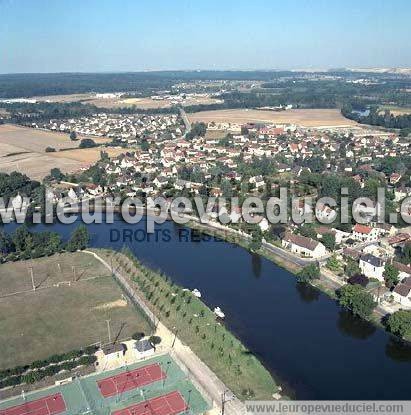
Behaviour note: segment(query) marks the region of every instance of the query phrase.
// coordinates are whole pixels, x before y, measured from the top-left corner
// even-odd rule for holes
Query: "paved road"
[[[180,108],[180,114],[182,118],[186,128],[186,133],[185,131],[184,137],[187,136],[185,135],[191,131],[191,123],[184,109],[182,108]]]

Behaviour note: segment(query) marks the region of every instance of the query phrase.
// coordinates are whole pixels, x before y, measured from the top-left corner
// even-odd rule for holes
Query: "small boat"
[[[223,312],[220,308],[221,307],[215,307],[214,310],[214,314],[215,312],[216,316],[222,319],[226,318],[225,317],[225,314]]]
[[[201,298],[201,293],[198,289],[194,289],[192,292],[193,295],[198,298]]]

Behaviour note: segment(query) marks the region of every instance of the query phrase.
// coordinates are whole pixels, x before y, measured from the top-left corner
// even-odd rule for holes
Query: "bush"
[[[143,332],[137,332],[132,335],[132,339],[138,341],[140,340],[145,336]]]
[[[82,139],[80,143],[79,148],[92,148],[97,146],[97,145],[94,141],[94,140],[86,138],[87,139]]]
[[[319,267],[315,264],[310,264],[302,269],[298,274],[298,278],[299,282],[309,282],[315,279],[318,279],[320,275],[320,271]]]
[[[151,336],[149,339],[149,340],[153,345],[157,345],[161,343],[161,338],[158,336]]]
[[[349,309],[356,315],[360,317],[365,318],[369,317],[376,305],[371,294],[366,291],[359,285],[345,285],[336,293],[339,298],[340,304]]]
[[[52,152],[56,152],[56,149],[50,146],[48,146],[47,148],[46,146],[45,152],[48,153]]]
[[[411,310],[401,310],[395,312],[388,317],[385,322],[386,327],[388,331],[392,333],[401,337],[411,337]]]

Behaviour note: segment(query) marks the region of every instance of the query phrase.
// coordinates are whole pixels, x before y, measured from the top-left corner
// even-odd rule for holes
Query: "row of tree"
[[[48,256],[64,250],[72,252],[84,249],[89,245],[90,236],[86,226],[82,225],[78,226],[72,233],[68,241],[65,244],[58,233],[49,231],[39,232],[31,232],[25,224],[17,228],[14,232],[10,234],[0,230],[0,258],[2,262],[24,259],[37,258],[44,256]]]

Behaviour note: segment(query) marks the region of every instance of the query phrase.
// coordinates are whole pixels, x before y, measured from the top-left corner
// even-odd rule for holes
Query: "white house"
[[[291,250],[291,252],[304,256],[315,258],[319,258],[327,254],[327,250],[323,244],[310,238],[305,237],[300,235],[296,235],[291,233],[286,233],[282,241],[282,246],[287,249]]]
[[[385,265],[385,263],[382,259],[371,254],[367,254],[360,257],[359,266],[361,270],[362,274],[369,278],[375,278],[383,282],[384,280],[383,274]]]
[[[359,241],[364,242],[368,242],[377,241],[378,239],[379,233],[379,229],[357,223],[353,228],[352,235],[353,238]]]
[[[135,350],[136,357],[140,359],[148,357],[154,354],[155,350],[153,346],[149,340],[147,339],[143,339],[136,342],[135,345],[134,352]]]
[[[263,177],[260,174],[259,176],[255,176],[250,178],[248,183],[255,184],[256,188],[259,188],[264,186],[265,184]]]
[[[395,287],[391,294],[396,302],[407,308],[411,308],[411,278],[408,277]]]

